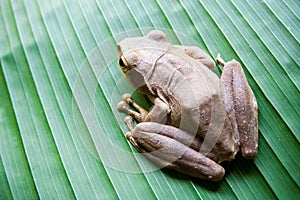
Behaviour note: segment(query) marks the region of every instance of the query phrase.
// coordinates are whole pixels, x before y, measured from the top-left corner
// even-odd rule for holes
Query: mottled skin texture
[[[224,66],[221,79],[214,74],[211,70],[215,65],[213,60],[202,50],[197,47],[173,45],[167,42],[166,36],[160,31],[152,31],[144,37],[126,38],[118,44],[119,62],[120,68],[133,87],[150,98],[154,104],[153,108],[148,112],[135,103],[127,93],[117,108],[130,116],[125,119],[131,131],[126,135],[130,141],[140,152],[147,153],[146,156],[155,163],[161,166],[165,166],[186,174],[197,177],[216,181],[221,179],[225,173],[223,168],[217,163],[233,159],[241,147],[243,157],[252,158],[257,154],[257,105],[256,100],[239,63],[233,60],[226,63],[220,58],[216,60]],[[131,116],[140,123],[133,128]],[[133,110],[128,108],[128,104],[137,109]]]

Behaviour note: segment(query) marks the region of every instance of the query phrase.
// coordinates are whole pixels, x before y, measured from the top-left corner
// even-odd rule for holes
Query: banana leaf
[[[0,175],[0,199],[300,199],[300,147],[299,143],[300,135],[300,44],[300,1],[286,0],[248,0],[242,1],[198,0],[180,1],[160,0],[136,1],[122,0],[118,1],[98,0],[81,1],[77,0],[1,0],[0,5]],[[139,104],[149,109],[151,105],[148,99],[133,90],[122,76],[117,63],[117,43],[123,38],[144,35],[152,29],[159,29],[165,32],[172,43],[199,46],[214,57],[220,52],[224,60],[236,59],[241,63],[259,104],[259,152],[254,160],[247,160],[238,155],[234,161],[221,163],[226,170],[225,178],[217,183],[196,179],[165,169],[157,169],[134,149],[123,135],[129,130],[123,122],[125,115],[118,112],[116,106],[124,93],[132,93]],[[221,67],[217,66],[212,70],[220,76]]]

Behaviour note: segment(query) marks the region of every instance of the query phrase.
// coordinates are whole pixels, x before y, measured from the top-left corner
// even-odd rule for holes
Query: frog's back
[[[147,84],[148,82],[148,88],[159,88],[160,92],[164,93],[165,97],[173,97],[177,99],[184,107],[185,103],[189,107],[198,105],[208,101],[216,96],[220,95],[220,87],[221,83],[219,77],[215,74],[208,68],[199,62],[184,54],[179,56],[175,55],[172,53],[167,53],[157,61],[148,72],[152,73],[148,76]]]
[[[231,125],[227,116],[222,96],[223,91],[222,84],[218,76],[205,66],[198,62],[185,57],[175,57],[167,54],[157,62],[152,72],[151,80],[149,82],[157,96],[162,95],[164,99],[168,102],[171,111],[167,118],[167,124],[186,130],[190,132],[200,134],[203,138],[208,134],[217,136],[219,145],[218,148],[223,149],[223,151],[215,150],[215,152],[229,152],[228,157],[232,156],[230,146],[233,143]],[[221,160],[228,155],[217,155],[213,150],[210,157],[217,161]],[[221,146],[224,144],[228,144],[230,145]],[[224,140],[229,141],[224,143]]]
[[[220,96],[221,93],[220,88],[220,79],[212,71],[202,64],[193,59],[188,56],[182,55],[178,56],[171,53],[167,53],[157,61],[150,71],[151,75],[147,77],[148,88],[151,88],[151,92],[156,96],[162,95],[165,100],[167,101],[170,106],[171,112],[169,121],[172,125],[179,126],[181,116],[183,111],[187,113],[187,115],[194,116],[200,115],[201,121],[205,121],[209,121],[208,117],[210,114],[210,110],[213,105],[211,104],[221,101]],[[201,129],[207,129],[207,122],[205,124],[201,124]],[[193,120],[199,122],[199,117],[193,117]]]

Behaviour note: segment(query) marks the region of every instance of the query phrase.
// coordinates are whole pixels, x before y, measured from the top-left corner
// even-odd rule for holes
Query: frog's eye
[[[124,56],[121,56],[120,60],[119,58],[119,66],[123,68],[127,67],[128,65],[128,64]]]

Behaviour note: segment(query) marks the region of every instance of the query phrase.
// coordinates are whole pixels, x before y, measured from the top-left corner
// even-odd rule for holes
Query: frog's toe
[[[118,110],[122,112],[126,112],[128,110],[127,105],[128,104],[124,101],[122,101],[118,103],[117,108]]]
[[[256,156],[257,152],[257,145],[256,148],[252,149],[254,148],[241,147],[242,155],[244,158],[248,159],[252,159]]]
[[[131,132],[127,132],[125,135],[125,136],[129,141],[132,137],[132,133]]]
[[[131,94],[127,93],[122,96],[122,100],[126,102],[129,101],[127,100],[132,98]]]
[[[124,118],[124,122],[127,123],[132,123],[133,119],[131,116],[127,116]]]

